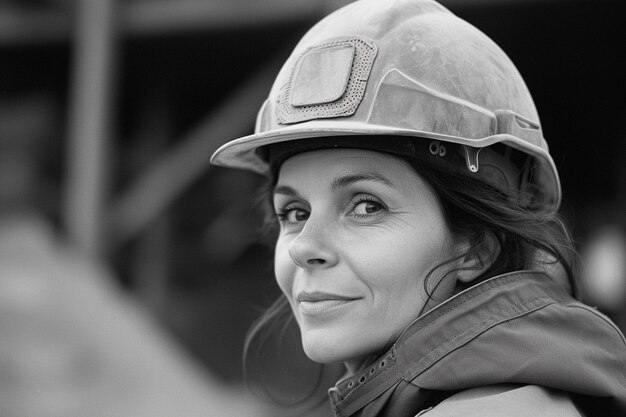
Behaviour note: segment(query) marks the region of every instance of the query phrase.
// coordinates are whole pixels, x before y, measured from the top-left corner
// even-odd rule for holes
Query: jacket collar
[[[571,376],[554,366],[553,361],[543,361],[556,355],[579,357],[589,356],[584,347],[579,326],[598,325],[603,330],[593,337],[600,337],[607,348],[598,352],[597,362],[605,369],[611,361],[603,361],[604,350],[618,349],[612,366],[623,367],[626,341],[618,330],[598,314],[577,302],[557,283],[543,272],[520,271],[491,278],[452,297],[414,321],[403,333],[389,351],[361,372],[340,381],[328,391],[335,416],[374,416],[381,410],[393,407],[395,402],[409,409],[427,401],[430,390],[457,390],[503,382],[536,383],[566,390],[584,390],[585,386],[567,383]],[[622,373],[618,386],[626,387],[626,377]],[[615,382],[598,380],[599,385],[609,385]],[[538,347],[527,346],[533,340],[538,341]],[[402,391],[411,395],[410,399],[403,398]],[[585,320],[577,321],[576,315],[585,316]],[[595,361],[588,371],[594,373]],[[519,320],[536,316],[537,320]],[[564,313],[565,306],[573,307]],[[517,328],[506,325],[514,322]]]

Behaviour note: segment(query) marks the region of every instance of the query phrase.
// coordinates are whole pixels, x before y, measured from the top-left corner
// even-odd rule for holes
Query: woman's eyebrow
[[[357,174],[351,174],[338,177],[333,180],[330,187],[333,192],[339,189],[344,188],[352,184],[363,181],[370,181],[377,182],[397,190],[397,188],[390,180],[383,176],[379,174],[375,173],[361,173]]]
[[[398,189],[392,182],[382,175],[374,173],[361,173],[357,174],[350,174],[341,176],[334,179],[331,183],[330,187],[331,191],[336,191],[358,182],[369,181],[377,182],[397,190]],[[289,186],[283,185],[277,185],[273,190],[273,195],[280,194],[295,197],[299,196],[299,194],[296,190]]]
[[[289,186],[277,185],[273,190],[273,195],[280,194],[290,196],[297,196],[299,195],[297,191],[290,187]]]

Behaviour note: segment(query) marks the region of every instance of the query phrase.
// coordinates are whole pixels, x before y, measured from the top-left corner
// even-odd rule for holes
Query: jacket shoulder
[[[535,385],[511,385],[502,384],[464,390],[448,398],[433,408],[421,412],[415,417],[455,417],[461,415],[465,417],[525,417],[529,416],[538,417],[584,417],[575,406],[567,393]]]

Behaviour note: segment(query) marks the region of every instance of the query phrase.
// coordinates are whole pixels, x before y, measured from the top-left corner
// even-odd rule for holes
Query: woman
[[[266,315],[270,318],[289,308],[299,327],[305,354],[316,363],[345,363],[346,375],[328,391],[335,416],[557,416],[626,415],[626,343],[620,331],[604,316],[575,300],[575,254],[570,237],[557,216],[561,193],[557,172],[542,133],[532,98],[513,64],[489,38],[432,0],[360,0],[328,16],[307,32],[283,67],[257,119],[256,134],[227,143],[212,157],[215,164],[252,170],[268,176],[276,224],[275,274],[283,296]]]

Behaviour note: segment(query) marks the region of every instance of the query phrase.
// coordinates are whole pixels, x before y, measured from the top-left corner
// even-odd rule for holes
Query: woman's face
[[[427,299],[424,289],[424,279],[431,269],[452,256],[455,242],[447,226],[435,194],[427,183],[404,161],[382,153],[352,149],[314,150],[293,156],[282,165],[274,192],[274,205],[281,225],[275,253],[275,271],[277,282],[289,301],[301,331],[304,350],[311,359],[323,363],[343,361],[354,371],[362,359],[381,350],[417,318]]]

